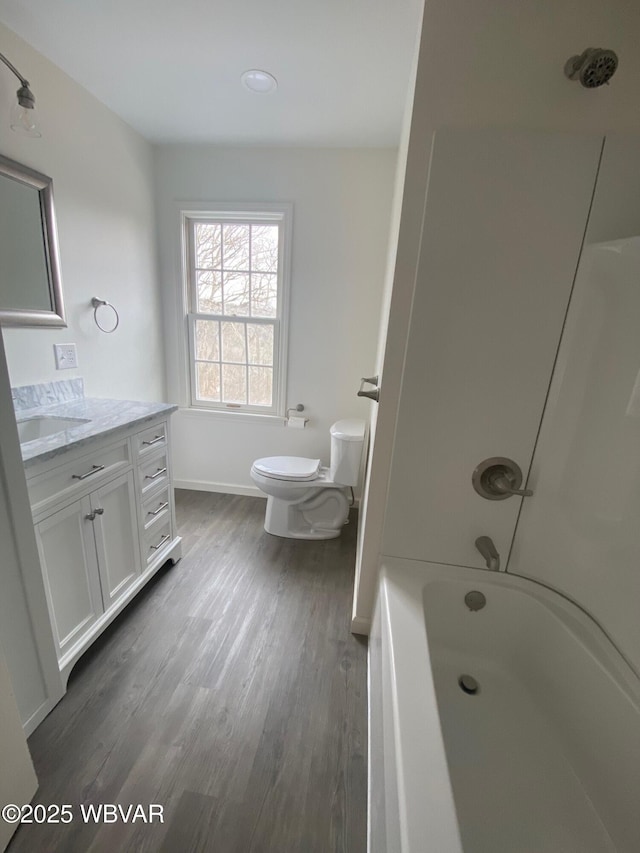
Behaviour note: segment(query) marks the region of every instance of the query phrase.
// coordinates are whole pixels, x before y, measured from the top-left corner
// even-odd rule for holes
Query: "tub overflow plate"
[[[466,674],[464,674],[459,677],[458,681],[459,685],[464,692],[469,695],[474,695],[478,693],[479,689],[479,684],[473,676]]]

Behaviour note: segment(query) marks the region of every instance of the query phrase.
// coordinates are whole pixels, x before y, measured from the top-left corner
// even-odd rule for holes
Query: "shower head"
[[[598,48],[587,48],[582,54],[571,57],[566,63],[564,68],[565,74],[570,80],[579,80],[582,85],[587,88],[596,88],[608,83],[618,67],[618,58],[615,52],[611,50]]]

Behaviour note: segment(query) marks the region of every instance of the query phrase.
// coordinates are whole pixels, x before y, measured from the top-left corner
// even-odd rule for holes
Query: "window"
[[[283,415],[285,386],[288,229],[291,212],[286,208],[249,211],[223,211],[183,214],[187,281],[191,400],[193,406],[242,412]]]

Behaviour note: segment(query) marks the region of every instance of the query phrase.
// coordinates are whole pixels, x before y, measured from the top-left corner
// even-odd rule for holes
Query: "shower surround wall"
[[[640,595],[640,526],[640,379],[640,288],[640,138],[607,138],[577,279],[530,475],[530,485],[535,491],[535,499],[523,501],[507,571],[542,581],[576,601],[599,622],[640,676],[640,622],[636,611]]]
[[[484,563],[474,544],[477,536],[491,536],[505,564],[520,503],[518,498],[492,502],[480,498],[471,486],[472,472],[486,457],[511,457],[527,473],[579,257],[602,145],[601,137],[528,132],[442,131],[436,134],[430,171],[419,274],[412,310],[382,545],[383,554],[460,565],[483,567]]]
[[[493,538],[505,570],[538,580],[570,597],[597,620],[640,674],[640,635],[635,604],[640,598],[640,528],[636,525],[640,503],[640,392],[640,348],[636,331],[640,322],[640,139],[497,131],[444,131],[436,134],[428,188],[418,286],[414,298],[383,537],[384,555],[480,569],[487,568],[474,543],[479,535]],[[475,493],[470,479],[474,469],[482,460],[495,456],[511,457],[521,466],[534,496],[489,502]]]

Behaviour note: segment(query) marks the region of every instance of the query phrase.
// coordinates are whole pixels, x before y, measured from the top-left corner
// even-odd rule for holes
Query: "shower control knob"
[[[513,460],[502,457],[492,457],[485,460],[478,465],[472,474],[472,484],[475,490],[480,496],[490,500],[504,500],[514,495],[524,497],[533,496],[533,491],[529,489],[522,489],[523,476],[520,468]]]

